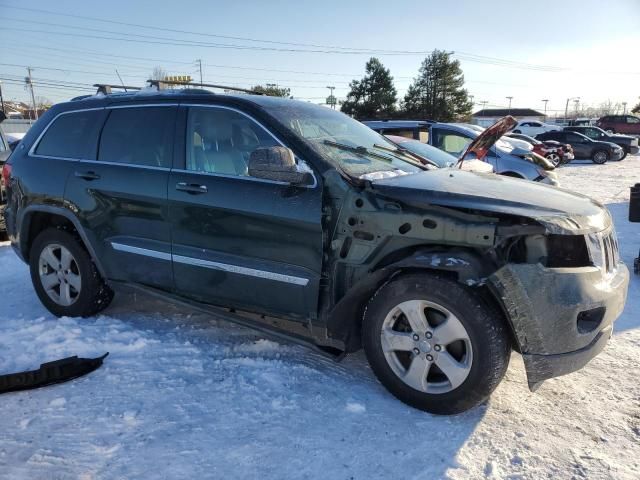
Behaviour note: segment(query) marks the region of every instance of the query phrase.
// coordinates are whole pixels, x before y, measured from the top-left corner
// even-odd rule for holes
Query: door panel
[[[103,264],[109,279],[135,282],[167,290],[173,287],[171,260],[170,226],[168,217],[167,184],[172,157],[172,136],[175,124],[176,107],[138,107],[112,110],[102,131],[97,161],[86,161],[78,162],[67,183],[65,198],[78,212],[79,219]]]
[[[182,171],[173,171],[170,176],[169,202],[172,230],[175,285],[178,293],[207,303],[265,313],[306,318],[308,312],[316,312],[322,254],[322,234],[320,226],[321,201],[319,189],[293,189],[286,185]],[[175,188],[178,183],[205,185],[208,191],[202,194],[191,194]]]
[[[187,131],[185,167],[189,168],[172,170],[169,180],[169,211],[172,228],[172,245],[174,280],[177,293],[211,304],[302,320],[316,315],[322,262],[321,187],[299,188],[275,182],[249,177],[243,164],[254,148],[281,145],[264,128],[238,111],[214,107],[190,108],[183,132]],[[218,168],[233,173],[217,173]],[[228,138],[233,133],[233,142]]]

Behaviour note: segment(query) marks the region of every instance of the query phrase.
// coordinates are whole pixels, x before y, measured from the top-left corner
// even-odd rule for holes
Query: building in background
[[[510,115],[520,121],[525,120],[530,120],[544,122],[546,118],[544,114],[535,110],[527,108],[504,108],[500,109],[483,109],[477,112],[472,115],[472,123],[476,124],[483,127],[487,127],[492,125],[499,119],[505,116]]]

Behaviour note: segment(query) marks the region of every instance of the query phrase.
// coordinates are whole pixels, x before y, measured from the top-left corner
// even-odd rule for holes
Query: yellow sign
[[[192,81],[192,77],[188,75],[178,75],[176,76],[167,76],[163,79],[168,82],[185,83],[191,83]]]

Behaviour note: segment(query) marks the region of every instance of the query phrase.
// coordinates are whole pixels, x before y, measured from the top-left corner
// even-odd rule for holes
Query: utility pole
[[[5,112],[4,102],[2,92],[2,82],[0,82],[0,103],[2,112]]]
[[[328,98],[326,103],[330,105],[332,109],[335,109],[336,104],[336,100],[334,94],[333,96],[333,92],[336,87],[334,86],[327,86],[326,89],[327,87],[330,91],[330,94]]]
[[[199,68],[200,82],[201,87],[203,83],[202,65],[202,63],[201,59],[197,59],[196,61],[197,61]]]
[[[567,98],[565,108],[565,120],[567,120],[568,116],[568,105],[571,100],[578,100],[579,102],[580,97],[573,97],[571,98]]]
[[[578,108],[579,102],[580,101],[579,96],[578,98],[574,100],[574,114],[577,119],[578,112]]]
[[[28,75],[25,80],[30,89],[35,119],[36,120],[38,119],[38,115],[33,86],[32,79],[31,71],[32,71],[31,67],[27,67]]]
[[[513,96],[506,96],[505,98],[509,100],[508,114],[510,114],[511,107]]]
[[[540,101],[544,102],[544,118],[546,122],[547,117],[546,113],[547,111],[547,104],[549,100],[547,99],[543,99]]]
[[[623,114],[626,114],[626,110],[627,102],[622,102],[623,108]]]

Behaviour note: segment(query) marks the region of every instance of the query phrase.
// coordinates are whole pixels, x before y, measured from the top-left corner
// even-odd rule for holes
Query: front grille
[[[603,266],[606,272],[610,273],[614,271],[619,261],[619,252],[616,234],[613,228],[608,231],[602,233],[603,259]]]

